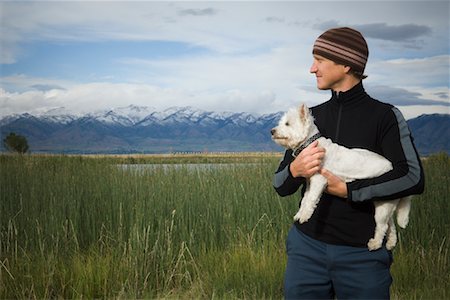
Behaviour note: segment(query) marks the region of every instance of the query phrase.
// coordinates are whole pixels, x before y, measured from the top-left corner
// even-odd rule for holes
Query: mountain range
[[[63,153],[150,153],[195,152],[283,151],[283,149],[271,140],[270,131],[277,123],[283,112],[259,115],[242,112],[215,112],[199,110],[192,107],[173,107],[162,111],[158,111],[150,107],[130,105],[125,107],[82,115],[74,115],[62,108],[57,108],[41,113],[29,113],[9,115],[0,119],[0,130],[2,139],[11,132],[25,136],[32,152]],[[441,151],[450,153],[450,115],[434,114],[421,116],[407,121],[420,154],[427,155]]]

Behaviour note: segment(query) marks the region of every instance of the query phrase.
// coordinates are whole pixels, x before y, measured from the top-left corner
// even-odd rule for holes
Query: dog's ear
[[[303,103],[299,106],[299,110],[300,118],[302,121],[306,120],[307,116],[307,109],[308,109],[304,103]]]

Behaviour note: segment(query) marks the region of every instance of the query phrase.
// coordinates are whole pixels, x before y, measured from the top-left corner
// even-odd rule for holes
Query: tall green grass
[[[393,269],[394,279],[394,295],[401,299],[450,299],[450,279],[449,256],[450,228],[449,216],[450,210],[450,157],[445,154],[438,154],[425,159],[424,163],[426,184],[424,193],[413,198],[410,222],[407,228],[399,232],[400,244],[395,248]]]
[[[0,161],[0,298],[247,298],[282,298],[282,282],[285,263],[284,242],[298,204],[297,196],[279,198],[270,184],[279,158],[252,158],[252,164],[217,169],[159,168],[136,172],[120,170],[116,165],[121,159],[56,156],[18,156],[2,155]],[[449,296],[447,291],[449,279],[448,264],[449,158],[445,154],[428,158],[425,162],[427,185],[426,192],[414,200],[410,226],[406,230],[400,231],[400,242],[395,251],[393,296],[399,299],[444,298]]]

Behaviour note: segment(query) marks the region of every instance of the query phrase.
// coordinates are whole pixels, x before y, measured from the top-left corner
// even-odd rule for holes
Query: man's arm
[[[374,199],[379,200],[389,200],[396,199],[410,195],[423,193],[424,187],[424,175],[422,166],[410,132],[406,122],[399,110],[392,106],[392,111],[386,115],[384,119],[380,122],[380,139],[379,141],[383,156],[391,162],[393,166],[393,170],[375,178],[354,181],[347,184],[347,199],[357,202]]]
[[[300,177],[309,178],[316,173],[320,171],[323,158],[324,158],[325,152],[324,148],[318,146],[318,141],[315,141],[312,143],[302,151],[300,153],[290,165],[290,170],[291,174],[295,177]]]
[[[318,142],[316,141],[303,150],[295,159],[292,156],[292,150],[287,150],[284,157],[279,166],[273,178],[273,185],[275,189],[280,196],[286,196],[295,193],[298,189],[305,181],[305,179],[310,177],[320,170],[322,161],[325,154],[325,150],[318,146]]]
[[[319,173],[327,179],[327,186],[325,192],[329,194],[343,198],[347,198],[348,194],[347,184],[340,178],[336,176],[332,173],[326,169],[322,168]]]

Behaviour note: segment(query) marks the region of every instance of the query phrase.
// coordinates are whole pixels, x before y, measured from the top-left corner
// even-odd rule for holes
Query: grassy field
[[[282,298],[282,282],[285,263],[285,238],[298,204],[297,196],[278,198],[271,185],[272,176],[280,156],[252,154],[241,155],[188,155],[104,157],[86,156],[30,156],[0,155],[0,298],[181,298],[234,299]],[[409,227],[399,232],[400,242],[394,253],[392,294],[394,299],[448,299],[450,278],[448,255],[449,232],[450,158],[443,154],[427,158],[424,162],[426,177],[426,192],[415,198]],[[125,171],[117,167],[119,163],[127,164],[140,163],[232,163],[227,168],[160,168]]]

